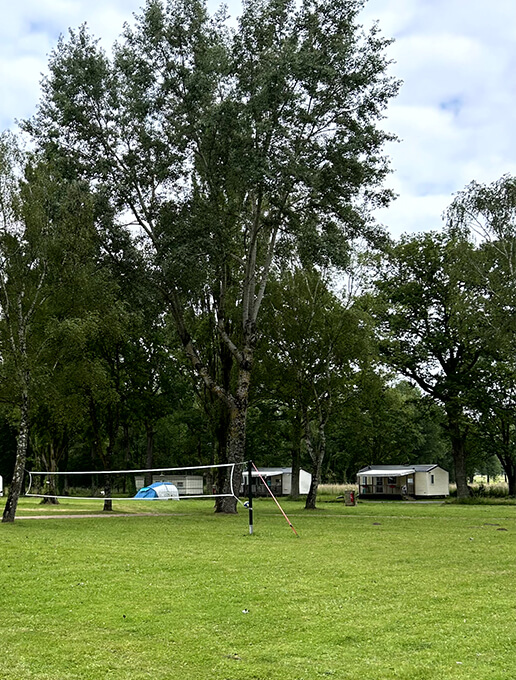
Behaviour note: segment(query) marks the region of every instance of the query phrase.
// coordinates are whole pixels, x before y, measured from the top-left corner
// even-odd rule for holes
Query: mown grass
[[[71,508],[82,513],[101,508],[69,502],[54,508],[23,500],[16,523],[0,526],[0,677],[10,680],[127,680],[180,678],[186,680],[296,680],[332,677],[346,679],[501,679],[516,677],[515,507],[504,506],[420,505],[403,503],[365,504],[347,508],[340,503],[322,503],[316,512],[305,512],[301,503],[282,503],[299,534],[297,539],[271,501],[261,500],[255,503],[255,535],[248,536],[246,512],[233,516],[215,516],[209,502],[115,503],[115,512],[131,511],[124,517],[62,517]],[[59,519],[22,519],[38,512],[60,515]],[[137,510],[158,513],[154,516],[135,516]]]

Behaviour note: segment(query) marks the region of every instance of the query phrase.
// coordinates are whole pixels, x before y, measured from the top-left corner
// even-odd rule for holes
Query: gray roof
[[[255,477],[261,475],[264,477],[276,476],[286,474],[292,474],[292,467],[259,467],[258,471],[254,470],[252,472],[252,476]],[[244,469],[243,474],[244,478],[248,475],[248,471]]]
[[[390,471],[405,470],[409,468],[414,470],[416,472],[428,472],[440,466],[436,464],[422,464],[412,465],[370,465],[363,468],[359,470],[359,474],[360,473],[366,472],[371,469],[384,471],[387,473]]]

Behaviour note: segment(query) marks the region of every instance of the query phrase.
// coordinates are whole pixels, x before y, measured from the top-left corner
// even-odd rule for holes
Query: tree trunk
[[[60,495],[65,496],[69,496],[69,480],[68,475],[64,475],[59,478],[58,482],[58,487]],[[65,449],[63,453],[62,461],[60,465],[63,470],[67,470],[68,468],[69,451],[68,450],[68,440],[67,440]]]
[[[18,326],[17,341],[7,313],[6,317],[10,328],[11,342],[16,360],[20,365],[18,377],[20,381],[20,416],[17,440],[17,450],[13,476],[3,514],[2,522],[14,522],[18,503],[22,491],[29,439],[29,388],[31,377],[29,368],[27,344],[27,324],[30,314],[24,315],[22,295],[17,297]],[[4,288],[4,308],[9,309],[8,296]]]
[[[113,501],[111,500],[113,493],[113,479],[111,474],[107,474],[105,477],[104,493],[105,497],[103,511],[108,512],[113,510]],[[110,427],[109,440],[106,450],[106,456],[105,461],[107,470],[111,470],[115,444],[115,429]]]
[[[42,499],[40,504],[45,504],[58,505],[59,501],[56,497],[58,492],[56,480],[56,475],[49,475],[47,482],[48,482],[48,490],[45,489],[45,493],[48,491],[48,497]],[[58,467],[56,452],[53,442],[51,441],[48,447],[48,461],[44,455],[43,460],[45,465],[45,469],[50,472],[56,472]]]
[[[311,437],[310,428],[310,424],[307,413],[305,417],[306,445],[312,461],[312,478],[304,509],[311,510],[315,510],[318,488],[321,480],[322,466],[326,451],[326,443],[325,428],[327,417],[323,417],[320,401],[318,404],[319,412],[319,418],[316,445],[314,447]]]
[[[12,481],[9,488],[9,492],[3,515],[2,522],[14,522],[19,499],[22,489],[27,453],[29,430],[29,403],[28,392],[24,391],[22,398],[21,411],[18,435],[17,440],[17,451],[14,471]]]
[[[496,455],[501,465],[504,472],[505,480],[508,484],[508,492],[509,496],[516,496],[516,459],[514,456],[512,436],[512,419],[507,419],[501,418],[501,430],[503,446],[502,450],[497,451]]]
[[[109,433],[109,439],[105,455],[105,468],[111,471],[114,452],[116,431],[116,427],[110,422]],[[103,511],[105,512],[109,512],[113,510],[113,501],[111,500],[113,493],[113,479],[111,474],[107,474],[105,477],[104,492],[105,497]]]
[[[310,510],[316,510],[316,502],[318,489],[321,479],[322,464],[324,456],[324,451],[315,451],[312,460],[312,477],[310,486],[305,505],[305,509]]]
[[[509,496],[516,496],[516,461],[512,457],[509,447],[506,447],[506,451],[505,455],[496,454],[502,466],[504,473],[505,479],[508,484],[508,492]]]
[[[155,432],[152,424],[146,423],[146,438],[147,442],[146,451],[146,467],[148,470],[154,468],[154,442]],[[145,486],[150,486],[153,482],[153,476],[152,472],[147,472],[145,476]]]
[[[463,442],[459,442],[457,441],[453,447],[453,455],[455,475],[457,490],[457,498],[468,498],[471,494],[467,480],[466,463],[466,459]]]
[[[97,449],[98,455],[102,462],[105,470],[111,470],[118,430],[119,416],[119,409],[115,406],[114,413],[109,409],[106,421],[108,436],[108,441],[105,452],[104,451],[101,433],[95,404],[91,398],[90,403],[90,412],[92,416],[92,423],[94,427],[95,441]],[[111,499],[113,491],[113,480],[111,474],[106,474],[104,480],[104,501],[103,512],[109,512],[113,510],[113,503]]]
[[[300,421],[297,417],[295,419],[292,454],[291,463],[292,468],[291,481],[291,491],[290,495],[293,500],[298,500],[300,495],[299,486],[300,467],[301,447],[301,441],[302,435]]]
[[[112,483],[111,474],[105,475],[104,492],[104,497],[105,495],[103,510],[105,512],[109,512],[113,510],[113,506],[111,498],[112,494]]]
[[[126,420],[123,424],[123,439],[124,461],[124,465],[126,469],[129,469],[130,465],[131,448],[130,439],[129,426]],[[125,475],[124,475],[122,483],[122,489],[124,496],[127,491],[127,479]],[[134,493],[135,489],[134,484],[131,484],[132,487],[131,492]]]
[[[235,463],[234,473],[232,473],[232,468],[226,468],[226,472],[222,489],[222,493],[227,494],[233,493],[238,496],[240,489],[243,469],[242,464],[244,460],[245,452],[245,445],[247,406],[247,401],[244,405],[235,406],[231,411],[230,416],[230,423],[228,435],[228,463]],[[224,496],[216,499],[215,508],[216,513],[236,514],[237,510],[237,500],[235,496]]]
[[[461,426],[462,412],[452,401],[444,406],[447,414],[447,427],[452,446],[452,454],[454,463],[455,479],[457,487],[457,499],[468,498],[471,494],[467,479],[466,454],[465,448],[466,434],[462,430]]]
[[[507,472],[508,488],[509,497],[510,496],[515,496],[516,498],[516,470],[513,466],[511,470]]]
[[[232,468],[227,468],[223,489],[224,494],[234,493],[234,496],[217,498],[214,511],[218,513],[237,514],[237,496],[239,495],[243,472],[242,464],[245,458],[246,426],[250,380],[250,361],[246,361],[240,368],[239,373],[236,398],[235,398],[229,415],[228,444],[227,448],[228,456],[227,462],[235,464],[232,481]]]

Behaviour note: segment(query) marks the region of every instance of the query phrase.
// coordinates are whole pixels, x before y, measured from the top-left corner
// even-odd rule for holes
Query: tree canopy
[[[133,26],[127,28],[109,58],[84,27],[62,39],[51,57],[38,114],[27,126],[47,154],[59,159],[64,171],[87,180],[94,192],[102,195],[119,222],[130,219],[139,231],[134,237],[146,253],[149,274],[166,301],[190,364],[227,413],[227,456],[229,461],[243,461],[249,390],[261,308],[272,267],[296,259],[311,264],[344,264],[351,238],[373,233],[368,209],[389,203],[393,193],[383,187],[389,164],[381,150],[391,137],[379,124],[388,101],[397,93],[398,83],[387,75],[386,41],[375,26],[365,33],[356,20],[363,3],[356,0],[295,3],[291,0],[253,0],[244,3],[236,30],[228,28],[223,10],[210,17],[203,2],[149,0]],[[190,322],[203,299],[207,300],[215,331],[229,357],[230,381],[209,368],[205,346]]]
[[[400,83],[388,75],[387,41],[376,24],[366,32],[359,24],[362,0],[245,0],[237,25],[231,25],[223,8],[211,16],[202,0],[149,0],[108,53],[84,25],[61,39],[51,56],[38,111],[23,127],[32,135],[32,152],[22,154],[12,134],[0,136],[0,427],[6,436],[0,457],[2,471],[17,457],[4,519],[13,521],[25,466],[55,470],[189,464],[242,463],[248,451],[261,463],[311,467],[313,484],[305,507],[314,508],[319,481],[353,479],[357,468],[371,463],[447,462],[451,450],[459,496],[468,495],[467,477],[498,456],[513,492],[516,482],[514,397],[515,381],[515,183],[509,175],[487,186],[472,182],[452,200],[444,230],[390,240],[370,215],[373,208],[388,205],[394,194],[384,186],[390,168],[383,146],[394,137],[383,129],[382,116]],[[235,498],[217,499],[217,512],[236,512]],[[363,290],[341,294],[358,272]],[[217,490],[228,492],[228,478],[214,479]]]

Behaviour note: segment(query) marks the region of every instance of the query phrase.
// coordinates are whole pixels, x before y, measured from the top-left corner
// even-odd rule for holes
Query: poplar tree
[[[259,314],[271,269],[280,255],[286,263],[300,251],[315,262],[323,250],[331,259],[349,239],[370,233],[369,208],[387,205],[393,195],[382,186],[389,167],[382,148],[392,137],[379,126],[387,103],[397,93],[398,83],[387,75],[386,41],[376,25],[365,32],[358,22],[363,0],[245,0],[236,28],[229,28],[224,10],[210,16],[201,0],[149,0],[133,26],[126,26],[121,39],[108,56],[83,26],[61,41],[51,57],[39,111],[28,127],[45,151],[60,158],[64,169],[90,181],[92,189],[104,192],[121,223],[132,221],[132,232],[148,259],[148,274],[167,305],[193,372],[224,408],[227,461],[241,464],[245,455],[245,428],[256,343],[260,329]],[[215,364],[208,363],[202,340],[191,323],[205,300],[221,355]],[[236,512],[235,499],[221,499],[218,511]]]

